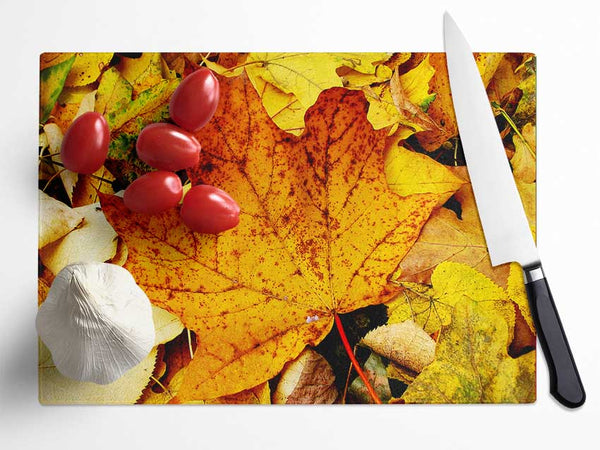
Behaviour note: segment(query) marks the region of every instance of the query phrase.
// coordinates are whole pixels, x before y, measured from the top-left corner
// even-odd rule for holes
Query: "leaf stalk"
[[[382,403],[361,367],[354,354],[353,350],[350,345],[346,335],[342,324],[338,314],[334,314],[334,320],[339,334],[344,347],[355,369],[359,376],[362,380],[366,387],[371,397],[376,404],[382,404]]]

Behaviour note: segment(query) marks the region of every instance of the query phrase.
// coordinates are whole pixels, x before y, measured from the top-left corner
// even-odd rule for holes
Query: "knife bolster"
[[[525,280],[525,284],[529,284],[534,282],[545,278],[545,276],[541,264],[538,265],[523,267],[524,278]]]

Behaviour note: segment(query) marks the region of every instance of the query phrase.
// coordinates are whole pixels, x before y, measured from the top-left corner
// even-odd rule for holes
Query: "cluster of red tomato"
[[[202,128],[213,116],[219,102],[219,82],[209,69],[202,68],[187,76],[173,93],[169,106],[169,112],[172,119],[178,126],[167,123],[150,124],[141,131],[136,143],[136,150],[139,158],[157,170],[141,176],[126,188],[123,200],[128,209],[137,213],[155,214],[177,206],[183,195],[183,187],[180,179],[175,172],[198,164],[201,146],[192,133]],[[109,139],[108,125],[103,115],[89,111],[76,119],[66,133],[62,144],[61,155],[64,166],[68,169],[80,173],[91,174],[103,165],[108,153]],[[239,223],[239,205],[225,192],[211,185],[198,185],[191,188],[184,197],[180,212],[183,222],[194,231],[205,233],[218,233],[234,227]]]

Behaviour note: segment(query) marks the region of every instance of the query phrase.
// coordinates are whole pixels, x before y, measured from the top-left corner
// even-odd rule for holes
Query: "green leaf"
[[[535,351],[516,358],[508,356],[506,343],[510,333],[508,324],[502,316],[501,311],[494,311],[481,303],[466,298],[458,302],[453,312],[451,324],[443,329],[436,350],[436,360],[425,368],[403,394],[402,399],[407,403],[522,403],[535,401]]]
[[[40,71],[40,123],[44,124],[47,120],[64,87],[67,77],[76,57],[74,54],[72,57],[58,64],[44,69]]]
[[[163,80],[150,88],[140,93],[138,97],[120,109],[110,113],[106,117],[108,123],[111,130],[115,130],[120,128],[127,122],[137,116],[151,112],[161,108],[168,108],[168,102],[173,92],[179,84],[179,79]]]
[[[100,79],[96,96],[96,104],[95,108],[97,113],[104,114],[109,114],[125,107],[131,100],[133,89],[127,80],[120,74],[116,68],[113,67],[103,73]]]

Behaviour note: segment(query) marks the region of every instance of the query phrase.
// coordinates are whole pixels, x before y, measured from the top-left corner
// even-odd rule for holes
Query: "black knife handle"
[[[563,328],[546,279],[543,273],[541,265],[532,267],[523,267],[526,286],[532,314],[541,346],[547,362],[550,376],[550,392],[560,403],[570,408],[577,408],[585,402],[586,396],[576,365]]]

